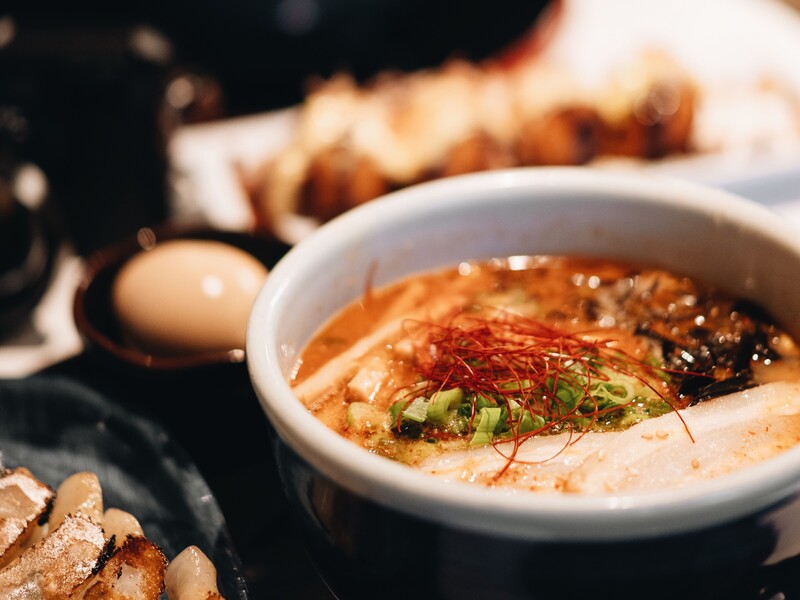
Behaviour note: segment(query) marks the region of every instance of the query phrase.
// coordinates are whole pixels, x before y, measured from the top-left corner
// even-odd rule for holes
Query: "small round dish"
[[[140,229],[135,236],[96,252],[87,259],[84,273],[74,296],[73,313],[76,325],[88,351],[102,355],[118,365],[154,372],[179,372],[243,364],[245,356],[244,348],[163,355],[141,350],[127,343],[112,303],[112,288],[116,277],[127,261],[146,249],[150,250],[167,241],[178,240],[196,240],[220,242],[246,252],[270,269],[290,248],[287,244],[264,234],[255,234],[176,224],[167,224],[159,227]]]

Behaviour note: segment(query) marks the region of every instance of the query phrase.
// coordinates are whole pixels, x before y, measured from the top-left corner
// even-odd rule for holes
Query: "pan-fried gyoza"
[[[67,478],[55,490],[40,481],[25,467],[13,469],[0,469],[0,597],[9,599],[72,600],[158,600],[166,589],[170,600],[224,600],[217,590],[215,569],[206,556],[193,545],[169,562],[160,548],[145,536],[135,516],[115,508],[104,509],[100,482],[95,474],[86,472],[77,473]],[[190,571],[192,578],[175,576]],[[184,557],[189,554],[195,558],[191,562]]]

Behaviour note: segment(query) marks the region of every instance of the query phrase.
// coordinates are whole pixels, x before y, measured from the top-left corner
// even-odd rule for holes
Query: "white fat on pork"
[[[519,447],[513,464],[498,479],[493,478],[508,461],[503,455],[512,451],[509,443],[441,455],[424,460],[419,466],[423,471],[452,480],[478,481],[516,489],[528,489],[588,494],[630,493],[679,487],[700,480],[714,478],[752,465],[781,453],[800,442],[800,383],[775,382],[704,402],[676,413],[671,413],[645,421],[621,432],[588,432],[581,436],[565,434],[532,438]]]
[[[570,477],[566,486],[569,491],[593,493],[665,489],[685,485],[693,481],[713,478],[757,463],[789,449],[800,441],[800,383],[773,383],[702,403],[681,412],[682,420],[674,413],[644,422],[622,433],[606,445],[604,456],[592,454]]]
[[[445,452],[425,460],[418,466],[421,470],[449,481],[463,481],[473,483],[495,483],[504,487],[526,489],[541,492],[558,492],[564,489],[569,474],[586,460],[589,455],[599,450],[619,433],[611,432],[599,434],[565,434],[533,436],[520,445],[515,456],[515,461],[500,477],[496,477],[506,466],[513,451],[513,443],[507,442],[493,446],[483,446],[466,450]]]

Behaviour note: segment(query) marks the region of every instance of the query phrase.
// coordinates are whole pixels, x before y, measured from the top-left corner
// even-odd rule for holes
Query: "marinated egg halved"
[[[247,321],[255,298],[267,275],[267,267],[247,252],[222,242],[203,240],[170,240],[134,255],[120,270],[112,286],[112,304],[124,336],[129,343],[145,352],[162,355],[174,355],[214,351],[224,351],[244,348]]]

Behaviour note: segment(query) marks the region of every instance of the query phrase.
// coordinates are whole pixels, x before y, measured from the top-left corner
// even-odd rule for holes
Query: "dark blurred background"
[[[266,111],[300,102],[310,76],[326,77],[342,69],[363,80],[383,69],[410,70],[438,64],[451,55],[479,60],[497,51],[531,27],[544,2],[527,0],[468,0],[464,2],[420,0],[187,0],[110,3],[13,1],[0,8],[0,139],[5,173],[12,172],[17,164],[30,161],[39,166],[49,181],[49,200],[65,233],[81,255],[167,217],[165,144],[174,128],[182,124]]]

